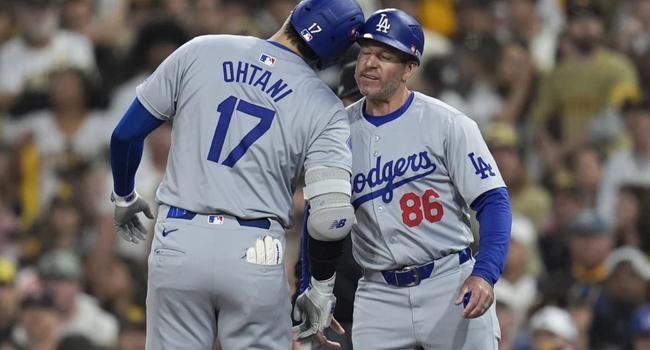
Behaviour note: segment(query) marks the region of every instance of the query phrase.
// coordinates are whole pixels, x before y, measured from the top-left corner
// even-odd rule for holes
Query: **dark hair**
[[[633,111],[641,111],[650,112],[650,98],[646,97],[639,98],[628,98],[624,103],[621,108],[622,113],[627,113]]]
[[[300,36],[293,26],[288,21],[284,27],[283,34],[285,34],[291,43],[296,46],[300,54],[305,60],[311,64],[318,64],[320,60],[317,55],[304,41]]]
[[[138,31],[134,45],[130,49],[129,56],[131,69],[132,69],[131,75],[135,74],[140,70],[146,67],[147,54],[151,48],[161,44],[170,44],[179,47],[189,40],[190,36],[184,27],[176,20],[169,18],[156,18],[144,24]]]
[[[76,334],[72,334],[61,338],[57,346],[57,350],[94,350],[98,348],[93,344],[91,340],[86,337],[82,335]]]

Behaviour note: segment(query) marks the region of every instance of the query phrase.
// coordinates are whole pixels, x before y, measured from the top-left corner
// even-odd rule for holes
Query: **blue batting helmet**
[[[353,0],[302,0],[294,9],[290,18],[290,23],[299,35],[311,49],[315,52],[319,59],[319,68],[323,69],[335,63],[356,40],[360,29],[363,25],[364,21],[363,13],[359,5]]]
[[[375,12],[368,19],[361,30],[361,34],[358,40],[368,39],[380,42],[390,46],[412,57],[419,63],[421,58],[424,46],[424,34],[421,26],[416,19],[402,11],[397,9],[383,9]]]

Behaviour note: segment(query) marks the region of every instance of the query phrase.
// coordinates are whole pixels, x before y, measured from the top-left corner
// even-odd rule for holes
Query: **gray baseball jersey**
[[[364,99],[348,107],[351,126],[351,144],[353,156],[352,199],[356,212],[357,224],[353,226],[354,257],[363,268],[373,270],[386,270],[422,264],[466,248],[473,240],[470,228],[469,205],[485,191],[506,186],[475,122],[455,109],[436,99],[414,92],[404,106],[390,115],[378,118],[365,117],[363,113]]]
[[[174,52],[137,90],[137,96],[146,109],[159,119],[173,119],[172,142],[165,175],[157,191],[156,198],[163,203],[199,213],[223,213],[246,219],[267,217],[276,218],[286,227],[291,226],[292,194],[303,166],[307,168],[318,165],[339,167],[350,171],[350,152],[346,145],[349,134],[349,124],[342,104],[311,68],[299,56],[285,48],[257,38],[225,35],[209,35],[193,39]]]

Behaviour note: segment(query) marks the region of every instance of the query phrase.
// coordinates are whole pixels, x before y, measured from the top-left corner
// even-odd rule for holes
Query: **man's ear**
[[[416,71],[418,67],[419,66],[417,62],[411,60],[406,63],[406,65],[402,80],[405,82],[412,78]]]

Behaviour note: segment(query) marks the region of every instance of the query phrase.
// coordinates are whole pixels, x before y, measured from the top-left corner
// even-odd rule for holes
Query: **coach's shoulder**
[[[458,116],[464,116],[464,114],[455,108],[448,104],[440,100],[430,96],[417,92],[415,92],[415,104],[420,106],[420,108],[424,108],[427,114],[433,117],[438,118],[450,119],[455,118]]]

